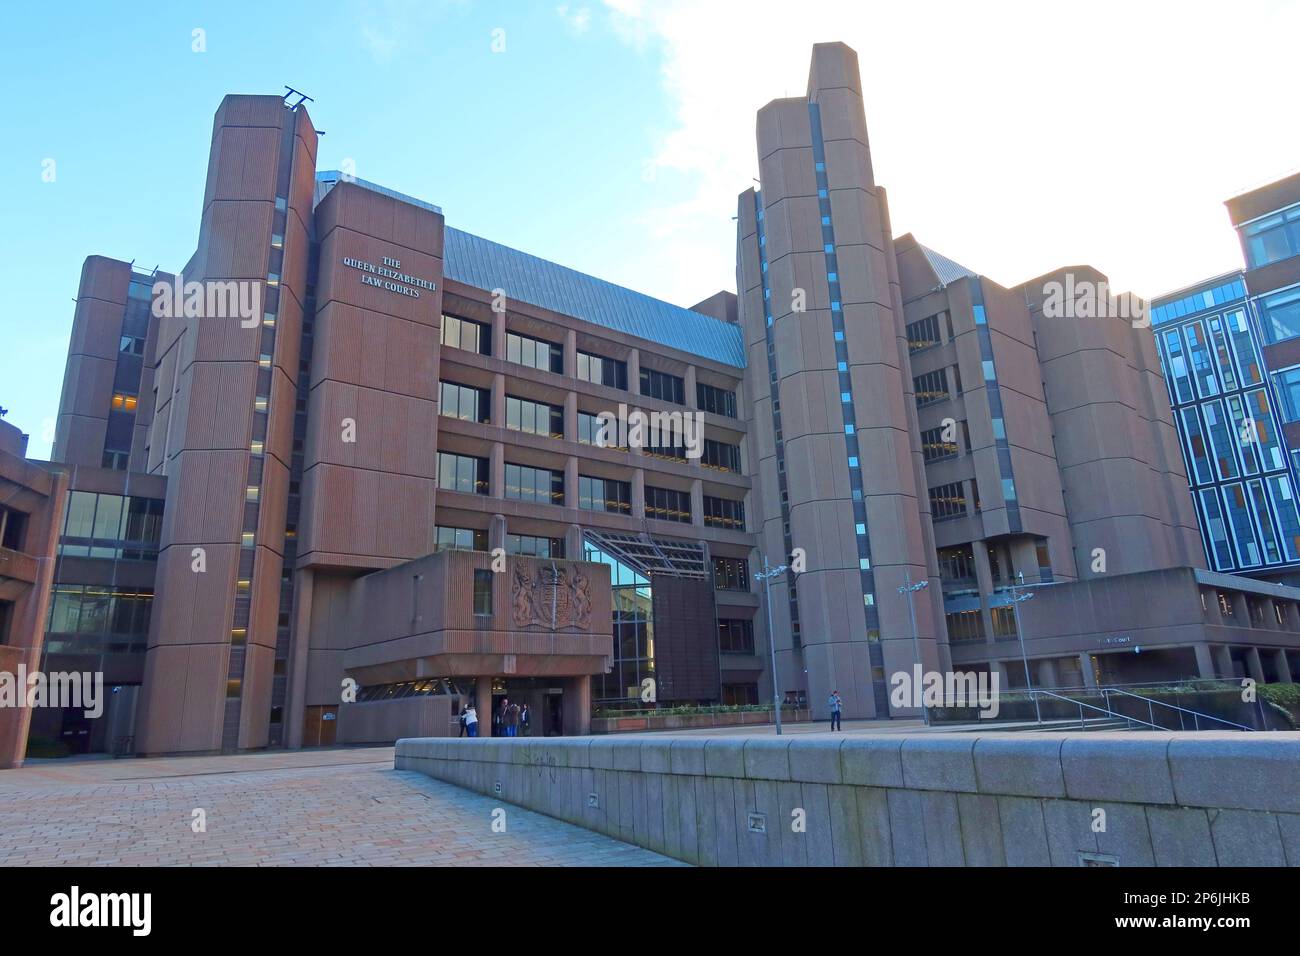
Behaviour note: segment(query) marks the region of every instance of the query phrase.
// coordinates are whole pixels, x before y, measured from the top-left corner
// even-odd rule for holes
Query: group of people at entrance
[[[493,735],[507,737],[528,736],[531,720],[528,705],[513,704],[507,699],[503,699],[499,710],[493,714]],[[462,711],[458,719],[460,730],[459,737],[478,737],[478,718],[476,708],[471,704]]]
[[[503,698],[500,708],[494,716],[494,734],[498,736],[513,737],[528,734],[530,723],[530,714],[526,703],[521,706]]]

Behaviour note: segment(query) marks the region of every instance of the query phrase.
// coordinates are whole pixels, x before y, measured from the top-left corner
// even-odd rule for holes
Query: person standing
[[[527,702],[520,707],[519,722],[521,735],[528,736],[530,724],[530,717]]]
[[[506,729],[506,735],[513,738],[518,736],[518,729],[520,709],[517,704],[511,704],[507,710],[505,715]]]
[[[842,731],[842,699],[836,690],[833,690],[828,700],[831,720],[831,731]]]
[[[494,725],[493,728],[493,736],[500,737],[508,736],[505,723],[505,717],[509,706],[509,702],[508,698],[503,698],[499,709],[493,716]]]
[[[476,710],[472,704],[463,712],[464,724],[468,737],[473,738],[477,737],[478,721]]]
[[[459,729],[458,738],[466,737],[467,732],[466,717],[467,709],[462,709],[462,710],[458,718]]]

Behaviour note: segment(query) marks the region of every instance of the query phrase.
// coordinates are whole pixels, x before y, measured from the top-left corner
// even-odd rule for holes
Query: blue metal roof
[[[959,279],[977,277],[973,271],[924,245],[917,243],[940,281],[941,285],[946,286]]]
[[[444,227],[444,276],[484,290],[502,289],[508,297],[722,363],[742,368],[747,364],[739,326],[681,307],[450,227]],[[441,214],[440,207],[356,177],[346,181]],[[316,205],[345,176],[340,172],[331,170],[316,173]]]
[[[652,297],[450,227],[444,227],[444,276],[484,290],[502,289],[508,297],[722,363],[741,368],[745,367],[745,351],[739,326]]]

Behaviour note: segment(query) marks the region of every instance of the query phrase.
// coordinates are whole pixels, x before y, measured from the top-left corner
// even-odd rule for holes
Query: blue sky
[[[746,0],[279,0],[167,3],[67,0],[10,6],[0,29],[0,225],[0,281],[9,307],[0,317],[0,400],[11,422],[32,435],[29,455],[48,455],[81,264],[91,253],[179,270],[195,247],[213,113],[224,93],[280,93],[287,83],[316,98],[308,109],[322,137],[319,168],[354,161],[356,175],[441,205],[450,224],[686,306],[734,283],[734,202],[756,174],[754,112],[770,99],[804,93],[811,43],[839,39],[858,50],[876,179],[888,189],[893,226],[1009,287],[1067,264],[1094,264],[1120,287],[1151,297],[1242,265],[1222,201],[1300,168],[1300,125],[1292,121],[1300,0],[1058,0]],[[207,52],[192,52],[195,28],[203,29]],[[45,160],[54,160],[55,181],[42,181]],[[492,51],[496,30],[504,30],[505,52]]]
[[[309,112],[322,137],[318,167],[334,168],[351,158],[359,176],[439,204],[455,226],[595,272],[614,258],[634,259],[643,239],[628,220],[641,192],[661,200],[675,188],[669,175],[645,182],[643,166],[667,117],[654,51],[601,40],[597,24],[580,31],[551,4],[312,3],[309,13],[291,12],[290,4],[122,4],[84,3],[11,7],[0,45],[7,147],[0,151],[0,268],[10,308],[1,316],[0,399],[10,421],[31,435],[29,455],[48,454],[47,426],[56,414],[80,267],[86,255],[100,254],[166,269],[182,267],[195,247],[213,112],[226,92],[279,93],[286,83],[315,97]],[[206,30],[206,53],[192,52],[193,28]],[[505,53],[492,52],[493,31],[505,30]],[[42,182],[42,163],[54,158],[55,182]],[[730,283],[726,273],[699,297]],[[257,10],[258,29],[249,30],[250,10]]]

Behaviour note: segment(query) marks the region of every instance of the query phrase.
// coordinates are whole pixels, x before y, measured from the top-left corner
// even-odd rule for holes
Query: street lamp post
[[[781,718],[781,704],[777,677],[775,648],[773,636],[770,588],[770,583],[773,578],[785,573],[788,569],[787,565],[769,567],[766,554],[762,553],[763,570],[754,574],[755,580],[763,583],[765,592],[766,626],[770,655],[776,735],[783,734]]]
[[[915,583],[910,580],[910,570],[905,570],[905,584],[897,589],[900,594],[906,594],[914,653],[918,667],[923,675],[924,669],[919,647],[916,618],[914,609],[913,594],[927,587],[929,582],[925,580]],[[921,695],[923,718],[926,727],[930,726],[930,718],[927,705],[924,700],[924,690],[922,687]]]
[[[1028,664],[1026,647],[1019,610],[1020,603],[1031,599],[1035,596],[1033,591],[1022,591],[1024,582],[1023,572],[1017,572],[1017,578],[1020,586],[1012,585],[1010,589],[1014,621],[1020,646],[1027,688],[1035,706],[1036,722],[1042,724],[1041,711],[1038,699],[1032,688],[1032,681]]]

